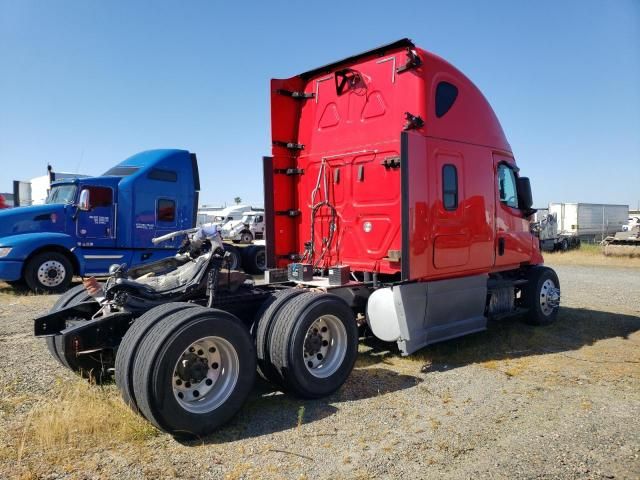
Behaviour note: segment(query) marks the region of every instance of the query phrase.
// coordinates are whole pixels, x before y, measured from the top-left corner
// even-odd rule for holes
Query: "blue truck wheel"
[[[24,278],[27,284],[32,291],[42,293],[59,293],[67,290],[73,277],[73,266],[67,256],[61,253],[54,251],[46,251],[37,254],[28,261],[24,270]]]

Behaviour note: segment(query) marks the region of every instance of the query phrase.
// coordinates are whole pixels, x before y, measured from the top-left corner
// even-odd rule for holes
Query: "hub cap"
[[[314,321],[307,331],[304,342],[303,355],[303,361],[308,371],[314,376],[318,378],[327,378],[336,372],[341,365],[345,357],[347,348],[347,333],[344,324],[336,317],[332,315],[324,315]]]
[[[553,310],[559,306],[560,298],[560,290],[555,287],[555,283],[550,279],[546,279],[543,284],[540,291],[540,304],[542,312],[546,316],[550,315],[553,311]]]
[[[43,285],[49,287],[56,287],[62,283],[66,275],[66,268],[59,262],[52,259],[41,264],[37,272],[38,281]]]
[[[226,401],[235,388],[239,375],[239,360],[236,350],[226,339],[219,337],[205,337],[194,342],[182,353],[175,366],[172,379],[173,391],[175,398],[182,408],[192,413],[201,414],[213,411]]]

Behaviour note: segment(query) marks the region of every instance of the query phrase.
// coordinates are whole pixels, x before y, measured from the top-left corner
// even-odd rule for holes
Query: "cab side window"
[[[93,208],[100,207],[108,207],[112,205],[113,201],[113,192],[111,188],[106,187],[92,186],[86,187],[89,191],[91,207]]]
[[[442,169],[442,187],[443,205],[446,210],[456,210],[458,206],[458,177],[455,165],[449,164],[445,164]]]
[[[498,168],[498,182],[500,201],[510,207],[514,208],[518,208],[518,201],[516,185],[516,178],[513,169],[502,163]]]

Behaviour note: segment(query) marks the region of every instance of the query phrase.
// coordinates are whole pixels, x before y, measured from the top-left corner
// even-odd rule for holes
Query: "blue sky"
[[[207,203],[230,202],[236,196],[258,204],[262,200],[261,157],[270,153],[268,85],[270,77],[286,77],[405,36],[452,62],[476,83],[494,107],[525,175],[531,176],[536,206],[552,201],[626,203],[636,207],[640,201],[640,0],[514,2],[510,1],[327,2],[105,1],[56,1],[0,0],[0,191],[11,191],[13,179],[26,179],[43,174],[49,161],[57,170],[99,174],[117,162],[141,150],[165,147],[185,148],[198,153],[203,188],[200,197]]]

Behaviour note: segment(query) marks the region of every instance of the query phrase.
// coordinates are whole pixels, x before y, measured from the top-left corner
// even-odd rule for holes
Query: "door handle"
[[[505,239],[504,237],[500,237],[498,240],[498,254],[499,256],[503,256],[505,251]]]

